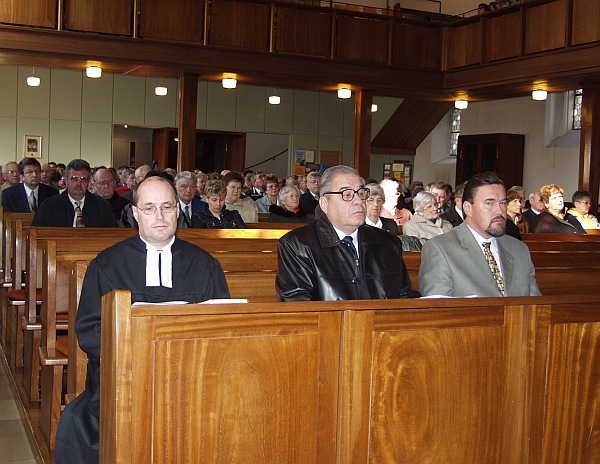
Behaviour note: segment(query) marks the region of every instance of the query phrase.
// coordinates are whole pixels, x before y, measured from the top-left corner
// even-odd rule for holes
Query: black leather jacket
[[[359,228],[359,244],[360,266],[356,267],[352,255],[341,241],[327,218],[324,214],[320,219],[301,228],[293,230],[281,238],[278,245],[279,263],[276,284],[278,301],[338,300],[375,299],[418,297],[418,292],[412,291],[410,279],[403,260],[401,243],[396,237],[379,229],[364,225]]]
[[[238,211],[227,210],[224,205],[223,207],[220,218],[217,218],[210,212],[208,203],[203,202],[203,210],[192,215],[191,228],[204,228],[235,229],[245,229],[246,226]]]

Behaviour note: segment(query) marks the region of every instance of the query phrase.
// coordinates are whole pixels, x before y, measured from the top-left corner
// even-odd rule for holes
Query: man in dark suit
[[[70,162],[66,168],[67,188],[62,194],[51,198],[40,205],[33,220],[32,225],[36,226],[59,227],[117,227],[117,221],[108,202],[102,198],[88,191],[88,185],[90,181],[91,169],[87,161],[80,159],[75,159]]]
[[[317,172],[310,172],[307,177],[307,186],[308,190],[301,195],[300,199],[299,206],[307,211],[308,214],[314,214],[316,208],[319,203],[320,188],[321,174]]]
[[[529,196],[530,208],[526,210],[522,213],[524,220],[528,223],[530,231],[535,229],[540,214],[543,212],[547,211],[547,210],[541,198],[539,191],[535,192],[531,192]]]
[[[182,171],[177,174],[175,180],[175,186],[179,200],[178,201],[181,212],[180,213],[183,217],[188,228],[191,227],[191,219],[194,214],[204,210],[204,202],[198,198],[196,196],[197,187],[195,175],[190,171]]]
[[[2,192],[2,204],[5,211],[17,212],[21,213],[36,212],[39,205],[49,198],[58,195],[58,190],[47,185],[41,183],[41,166],[38,160],[34,158],[25,158],[20,163],[18,169],[22,183],[13,186],[6,189]]]
[[[97,168],[93,176],[95,194],[109,202],[111,206],[114,215],[120,225],[122,225],[121,218],[124,207],[130,202],[116,193],[116,178],[114,172],[106,168]]]
[[[464,190],[465,184],[464,182],[456,187],[455,193],[454,204],[447,212],[440,214],[441,218],[451,223],[453,227],[456,227],[462,223],[464,219],[462,208],[462,198]]]

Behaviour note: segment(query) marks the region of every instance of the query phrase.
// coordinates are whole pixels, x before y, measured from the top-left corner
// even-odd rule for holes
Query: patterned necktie
[[[505,291],[504,282],[498,265],[492,253],[490,248],[491,246],[490,242],[483,242],[484,254],[497,285],[499,290],[504,297]]]
[[[76,214],[76,226],[77,228],[81,227],[85,227],[83,219],[83,216],[80,202],[76,200],[75,204],[76,206],[75,210]]]
[[[35,213],[37,210],[37,204],[35,196],[34,191],[31,191],[30,194],[30,202],[29,200],[31,212]]]
[[[186,205],[185,207],[185,211],[186,221],[188,221],[188,223],[191,219],[190,214],[190,210],[189,205]]]
[[[355,261],[356,266],[359,266],[359,259],[356,248],[355,247],[353,243],[353,240],[351,236],[345,236],[342,240],[342,241],[351,251]]]

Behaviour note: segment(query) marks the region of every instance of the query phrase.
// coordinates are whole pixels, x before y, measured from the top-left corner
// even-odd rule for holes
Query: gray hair
[[[335,177],[339,175],[353,175],[359,177],[362,185],[365,183],[364,179],[362,178],[357,170],[351,167],[343,165],[337,165],[339,166],[334,166],[327,169],[322,176],[321,181],[320,190],[321,188],[321,195],[324,193],[330,192],[331,186]]]
[[[307,181],[309,181],[315,178],[321,178],[322,176],[320,172],[315,171],[311,171],[307,176]]]
[[[379,184],[375,183],[370,183],[365,186],[365,188],[368,188],[370,192],[370,196],[376,195],[380,195],[385,202],[385,194],[383,190]]]
[[[430,192],[422,191],[415,196],[414,201],[414,208],[415,212],[422,212],[427,205],[431,204],[437,204],[437,199],[436,195]]]
[[[278,194],[278,200],[282,205],[286,197],[290,192],[292,190],[296,190],[297,194],[300,195],[300,193],[299,188],[295,185],[291,184],[287,184],[289,185],[286,185],[282,188],[281,189]]]
[[[175,178],[175,183],[176,185],[179,180],[183,179],[194,180],[192,181],[196,182],[196,176],[190,171],[182,171],[178,173],[177,174]]]
[[[196,174],[196,178],[197,180],[201,180],[205,182],[207,182],[207,178],[208,178],[207,174],[203,172],[199,172],[197,173]]]

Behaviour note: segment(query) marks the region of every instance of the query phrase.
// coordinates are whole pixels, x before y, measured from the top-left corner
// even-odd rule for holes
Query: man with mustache
[[[475,296],[482,297],[517,296],[541,296],[535,277],[535,270],[532,263],[528,247],[518,240],[505,234],[507,211],[507,196],[503,180],[496,173],[487,172],[473,176],[467,183],[463,193],[463,211],[466,221],[449,232],[427,241],[422,250],[419,278],[419,287],[423,296],[441,295],[455,297]]]

